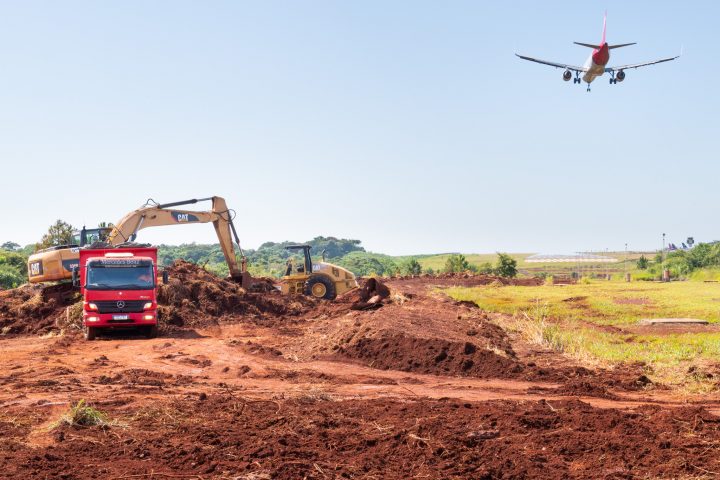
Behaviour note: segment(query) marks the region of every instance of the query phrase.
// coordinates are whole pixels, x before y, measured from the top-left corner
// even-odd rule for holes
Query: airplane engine
[[[623,70],[619,70],[621,71],[618,71],[615,78],[616,78],[617,82],[621,82],[625,79],[626,75],[624,71]]]
[[[563,72],[563,79],[564,81],[568,81],[572,78],[572,74],[571,71],[567,70]]]

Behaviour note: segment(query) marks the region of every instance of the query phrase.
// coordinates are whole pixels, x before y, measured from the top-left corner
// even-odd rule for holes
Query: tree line
[[[500,275],[513,278],[517,273],[517,262],[508,255],[499,253],[497,262],[494,266],[489,263],[479,265],[471,264],[463,254],[453,254],[448,257],[443,268],[437,271],[423,267],[419,259],[415,257],[400,259],[386,255],[366,251],[360,240],[318,236],[306,242],[266,242],[256,249],[248,249],[243,252],[247,259],[249,272],[255,276],[281,277],[285,272],[288,260],[293,256],[297,264],[302,261],[299,252],[287,250],[290,245],[307,244],[312,247],[311,251],[314,262],[325,260],[348,269],[359,276],[382,276],[469,272]],[[39,242],[22,247],[17,243],[9,241],[0,246],[0,288],[15,288],[27,281],[27,260],[29,255],[44,248],[74,243],[73,233],[76,229],[66,222],[57,219],[42,237]],[[195,263],[220,276],[227,276],[229,271],[219,244],[205,244],[190,243],[179,245],[158,245],[158,260],[161,265],[169,265],[178,258]]]

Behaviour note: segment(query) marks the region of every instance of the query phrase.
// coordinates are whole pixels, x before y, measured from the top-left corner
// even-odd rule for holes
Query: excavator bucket
[[[250,273],[246,271],[244,271],[241,276],[240,281],[242,288],[246,290],[247,291],[251,290],[254,283],[253,279]]]

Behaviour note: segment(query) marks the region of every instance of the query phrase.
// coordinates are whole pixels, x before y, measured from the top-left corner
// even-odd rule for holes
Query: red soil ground
[[[182,262],[170,274],[176,281],[161,289],[164,324],[162,336],[149,340],[125,331],[88,343],[64,319],[64,307],[75,299],[43,300],[43,292],[30,288],[0,292],[0,327],[10,327],[0,339],[0,478],[96,479],[121,478],[250,479],[429,478],[714,478],[720,471],[720,398],[709,396],[688,400],[647,381],[640,364],[610,371],[585,368],[562,356],[527,344],[472,305],[451,301],[433,287],[494,281],[487,278],[422,278],[389,280],[390,294],[378,309],[354,310],[359,291],[333,303],[271,293],[250,293]],[[108,426],[53,426],[71,404],[82,399],[107,415]],[[58,323],[65,327],[63,336],[39,335],[58,331]]]

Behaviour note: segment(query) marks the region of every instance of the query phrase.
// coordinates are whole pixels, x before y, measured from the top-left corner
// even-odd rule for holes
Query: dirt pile
[[[163,323],[175,326],[198,327],[205,327],[222,323],[231,323],[241,321],[258,321],[302,316],[318,304],[316,300],[302,296],[282,296],[279,291],[260,293],[251,293],[246,291],[238,284],[232,281],[219,278],[192,263],[180,260],[167,269],[170,279],[168,285],[161,285],[158,290],[159,319]]]
[[[472,307],[445,298],[436,299],[421,295],[408,294],[403,301],[389,301],[382,310],[358,312],[339,323],[334,322],[326,337],[332,344],[333,356],[338,359],[351,359],[373,368],[430,374],[484,378],[517,378],[527,374],[529,370],[517,360],[507,333],[499,326],[487,320],[483,314],[473,303]]]
[[[64,320],[66,314],[64,309],[80,300],[79,294],[75,292],[70,284],[61,284],[49,286],[33,285],[28,284],[11,290],[0,291],[0,331],[3,335],[12,334],[41,334],[46,333],[56,328],[58,322]]]
[[[339,297],[336,301],[339,304],[351,304],[351,309],[356,310],[367,310],[379,308],[386,303],[391,295],[391,289],[375,277],[369,277],[371,278],[359,279],[359,288],[351,291]]]
[[[441,339],[411,337],[400,334],[390,334],[374,337],[361,337],[349,344],[338,349],[339,354],[362,361],[373,368],[398,370],[410,372],[457,376],[469,376],[481,378],[504,378],[518,376],[525,369],[516,360],[499,350],[491,350],[471,342],[454,342]]]

